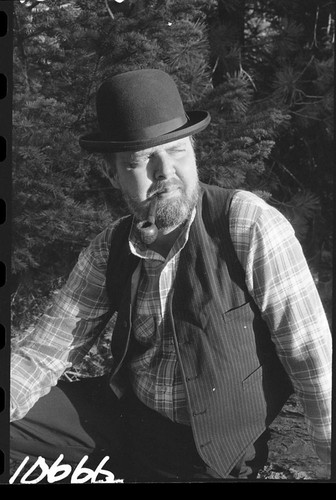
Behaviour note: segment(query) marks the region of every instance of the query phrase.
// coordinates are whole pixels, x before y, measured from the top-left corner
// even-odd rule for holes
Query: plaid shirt
[[[159,254],[150,250],[136,239],[133,231],[130,236],[130,248],[133,253],[143,259],[141,277],[138,285],[136,306],[133,325],[134,336],[139,344],[147,347],[144,353],[134,357],[129,364],[131,383],[136,394],[146,405],[167,416],[175,422],[189,424],[190,420],[180,367],[178,363],[173,338],[173,334],[167,313],[167,302],[173,285],[181,251],[187,241],[190,227],[195,215],[195,210],[188,224],[183,230],[166,258]]]
[[[268,325],[279,356],[304,407],[307,424],[317,453],[325,462],[330,462],[331,422],[331,376],[332,344],[330,330],[322,304],[301,249],[290,223],[275,209],[253,194],[240,190],[233,198],[230,216],[230,233],[238,256],[246,272],[246,284]],[[101,331],[99,327],[108,311],[109,307],[105,284],[105,275],[111,237],[113,232],[113,225],[97,236],[81,254],[66,284],[56,297],[53,305],[42,317],[33,331],[13,348],[11,368],[11,419],[16,420],[22,418],[38,399],[47,393],[65,370],[82,359],[95,342]],[[150,347],[146,354],[134,358],[130,364],[131,380],[138,395],[145,403],[176,421],[187,423],[188,416],[180,372],[166,319],[165,308],[174,279],[180,252],[188,238],[188,226],[178,239],[166,259],[140,248],[131,234],[130,246],[132,251],[142,257],[143,263],[136,304],[138,315],[133,328],[138,342],[147,343]]]

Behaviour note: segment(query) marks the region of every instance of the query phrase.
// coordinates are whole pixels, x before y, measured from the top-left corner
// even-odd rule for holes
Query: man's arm
[[[91,347],[110,317],[108,300],[105,288],[105,275],[111,237],[112,226],[98,235],[81,254],[64,287],[56,296],[52,305],[39,320],[34,330],[12,347],[11,372],[11,420],[21,419],[41,396],[47,394],[66,369],[79,362]]]
[[[330,463],[331,431],[331,386],[332,340],[330,330],[324,309],[301,247],[289,222],[278,211],[250,193],[238,193],[232,207],[232,218],[231,225],[233,241],[239,258],[246,272],[246,284],[269,327],[279,357],[292,381],[295,391],[303,405],[307,424],[317,454],[326,463]]]

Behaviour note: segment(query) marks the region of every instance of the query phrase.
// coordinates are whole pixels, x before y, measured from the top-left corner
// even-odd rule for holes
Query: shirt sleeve
[[[330,463],[331,445],[332,339],[328,321],[319,295],[300,244],[296,237],[292,226],[280,212],[252,193],[239,191],[233,199],[230,226],[233,243],[246,274],[246,284],[268,326],[279,357],[293,384],[295,391],[303,406],[308,429],[317,455],[326,463]]]
[[[11,402],[10,417],[12,421],[20,419],[25,415],[38,399],[49,392],[66,369],[78,363],[90,349],[108,321],[110,316],[109,307],[105,284],[105,276],[112,229],[112,225],[96,237],[86,249],[82,251],[75,266],[63,288],[57,294],[52,304],[41,317],[32,332],[24,336],[17,344],[13,343],[11,361]]]

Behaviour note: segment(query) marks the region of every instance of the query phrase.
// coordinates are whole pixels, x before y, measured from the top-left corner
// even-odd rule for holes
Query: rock
[[[326,480],[330,479],[328,468],[321,461],[314,452],[304,419],[303,409],[296,396],[291,396],[278,417],[275,420],[270,427],[271,437],[269,444],[269,457],[267,465],[259,472],[258,479],[266,479],[309,480]]]

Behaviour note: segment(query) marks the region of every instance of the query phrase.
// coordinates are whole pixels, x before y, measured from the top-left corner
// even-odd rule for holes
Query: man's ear
[[[109,157],[111,156],[105,155],[107,156],[103,156],[104,161],[102,163],[102,169],[103,173],[108,179],[112,186],[116,189],[120,189],[120,185],[118,177],[117,167],[116,164],[116,160],[113,156]]]

